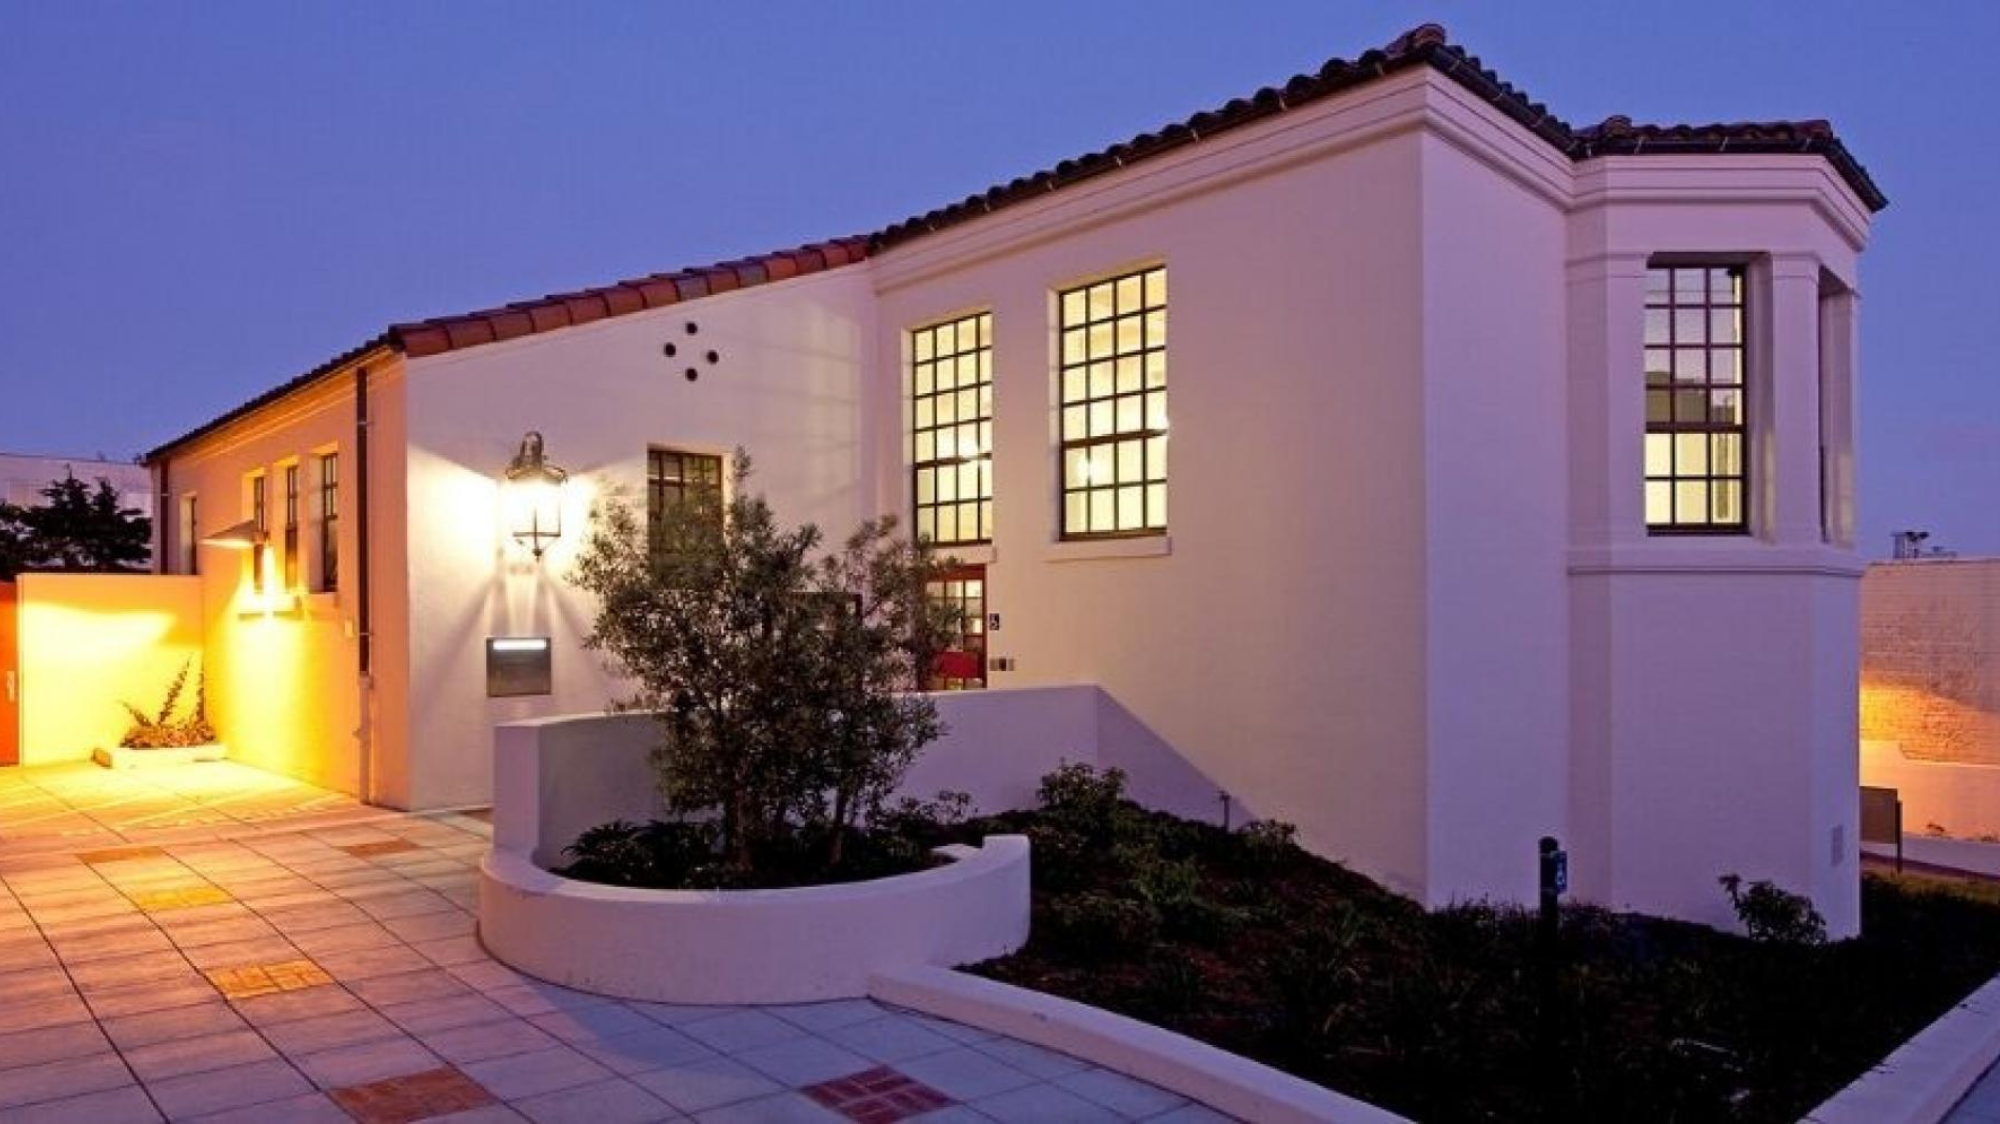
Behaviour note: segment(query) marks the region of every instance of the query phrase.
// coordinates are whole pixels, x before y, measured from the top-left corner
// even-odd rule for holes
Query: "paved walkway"
[[[861,1000],[784,1007],[724,1008],[617,1002],[528,979],[487,957],[474,935],[475,871],[491,829],[477,817],[380,815],[373,822],[151,844],[124,842],[121,815],[71,806],[120,840],[110,847],[99,830],[77,829],[91,849],[50,850],[45,836],[0,849],[0,1121],[103,1124],[164,1119],[226,1121],[576,1121],[598,1124],[651,1121],[1085,1122],[1139,1119],[1190,1124],[1224,1118],[1160,1089],[1035,1046]],[[250,808],[257,801],[208,800],[184,791],[172,795],[198,808]],[[14,807],[39,805],[15,782],[3,791],[22,801],[0,811],[12,835]]]
[[[382,815],[346,796],[233,762],[199,763],[138,770],[109,770],[88,762],[0,769],[0,853],[104,847],[143,842],[179,842],[218,838],[281,821],[294,826],[337,823]]]

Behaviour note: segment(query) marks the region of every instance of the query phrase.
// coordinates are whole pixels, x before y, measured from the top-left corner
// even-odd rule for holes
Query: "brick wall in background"
[[[1896,742],[1908,759],[2000,766],[2000,558],[1882,563],[1870,567],[1862,584],[1860,730],[1864,741]]]

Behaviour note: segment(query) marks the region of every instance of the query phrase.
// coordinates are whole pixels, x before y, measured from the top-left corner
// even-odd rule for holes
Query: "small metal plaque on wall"
[[[551,645],[548,637],[489,637],[486,642],[487,697],[504,697],[546,695],[552,693]]]

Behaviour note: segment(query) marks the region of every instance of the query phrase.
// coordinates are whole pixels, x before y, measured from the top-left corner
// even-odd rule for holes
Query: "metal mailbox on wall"
[[[487,697],[504,697],[546,695],[552,692],[552,647],[548,637],[488,637],[486,643]]]

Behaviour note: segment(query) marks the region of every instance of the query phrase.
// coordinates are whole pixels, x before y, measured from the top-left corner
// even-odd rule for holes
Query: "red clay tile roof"
[[[682,270],[458,315],[392,325],[382,335],[151,451],[148,462],[329,374],[370,351],[387,347],[415,358],[560,329],[852,264],[917,238],[1113,170],[1199,142],[1218,133],[1271,117],[1417,66],[1429,66],[1468,89],[1575,162],[1610,155],[1717,153],[1798,153],[1823,155],[1872,212],[1886,207],[1887,199],[1824,120],[1700,125],[1636,125],[1620,115],[1590,127],[1572,127],[1451,42],[1442,26],[1426,23],[1353,60],[1332,59],[1316,71],[1103,150],[1073,159],[874,232],[709,266]]]
[[[869,254],[869,238],[855,236],[713,265],[618,282],[612,285],[509,304],[504,307],[391,326],[386,337],[408,356],[421,357],[698,299],[704,296],[831,269],[863,260]]]
[[[1671,126],[1635,125],[1625,117],[1611,117],[1599,126],[1575,129],[1450,42],[1443,27],[1427,23],[1354,60],[1332,59],[1314,73],[1295,76],[1281,87],[1269,87],[1181,122],[992,188],[964,200],[890,226],[873,238],[870,251],[879,251],[1018,202],[1040,197],[1069,184],[1198,142],[1216,133],[1267,118],[1418,66],[1428,66],[1460,84],[1576,162],[1607,155],[1708,152],[1812,153],[1825,156],[1871,211],[1887,206],[1885,197],[1824,121]]]

